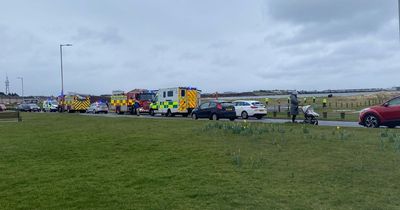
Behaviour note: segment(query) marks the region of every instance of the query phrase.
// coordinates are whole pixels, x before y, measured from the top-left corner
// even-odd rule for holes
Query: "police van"
[[[58,109],[58,102],[55,100],[46,100],[44,101],[43,102],[42,107],[42,111],[45,112],[56,112]]]

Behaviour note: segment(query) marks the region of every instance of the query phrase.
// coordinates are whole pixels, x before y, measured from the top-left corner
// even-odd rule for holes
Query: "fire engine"
[[[176,115],[181,115],[187,117],[192,111],[194,109],[199,105],[200,99],[201,91],[196,88],[186,87],[178,87],[172,88],[159,89],[157,93],[154,102],[150,106],[150,115],[154,116],[156,114],[160,114],[164,115],[168,117]]]
[[[110,112],[114,112],[118,114],[122,114],[126,112],[129,112],[134,102],[134,100],[128,97],[128,95],[123,91],[117,90],[112,92],[110,107],[109,108]]]
[[[120,114],[126,113],[130,112],[129,113],[133,114],[134,111],[133,106],[135,102],[139,102],[139,111],[141,112],[148,113],[150,109],[150,105],[152,101],[153,101],[155,96],[155,92],[143,89],[135,89],[127,93],[123,91],[113,91],[113,93],[111,97],[111,102],[110,111],[113,112]]]
[[[90,105],[91,101],[90,100],[90,96],[88,96],[77,94],[69,94],[63,97],[65,98],[63,100],[62,95],[59,99],[59,106],[61,109],[70,113],[73,112],[86,112],[86,110]]]

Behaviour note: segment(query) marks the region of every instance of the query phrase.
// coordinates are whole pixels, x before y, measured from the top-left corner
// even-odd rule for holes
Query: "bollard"
[[[20,115],[20,111],[18,110],[17,112],[18,122],[21,122],[22,120],[21,116]]]
[[[345,112],[341,112],[340,115],[342,120],[346,119],[345,118]]]
[[[281,105],[278,105],[278,112],[281,112]]]
[[[273,117],[276,118],[277,116],[277,112],[275,111],[273,111]]]
[[[323,118],[326,119],[327,117],[327,112],[323,112]]]

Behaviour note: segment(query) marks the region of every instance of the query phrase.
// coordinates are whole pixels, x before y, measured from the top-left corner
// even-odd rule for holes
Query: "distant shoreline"
[[[339,92],[327,93],[323,92],[309,93],[303,93],[299,92],[299,97],[328,97],[329,94],[332,94],[332,96],[352,96],[367,95],[371,95],[379,93],[383,93],[398,92],[396,91],[382,90],[384,91],[370,91],[348,92]],[[285,94],[278,94],[256,95],[252,94],[254,95],[248,94],[250,95],[234,94],[218,94],[218,98],[223,99],[247,99],[252,98],[250,99],[275,98],[286,98],[289,96],[289,92]],[[215,98],[216,98],[215,94],[202,94],[202,98],[208,99]]]

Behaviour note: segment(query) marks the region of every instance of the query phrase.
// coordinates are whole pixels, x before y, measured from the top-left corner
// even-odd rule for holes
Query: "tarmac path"
[[[80,114],[84,116],[101,117],[122,118],[133,118],[152,119],[173,120],[193,120],[192,118],[186,117],[174,116],[176,117],[163,117],[160,115],[152,116],[145,114],[139,116],[133,115],[119,115],[111,113],[107,114],[90,114],[86,113],[84,114]],[[319,123],[320,126],[343,127],[350,127],[361,128],[364,126],[361,126],[356,122],[331,121],[326,121],[320,120]],[[264,118],[260,120],[250,118],[246,120],[247,122],[256,123],[290,123],[290,120],[286,119],[278,119]],[[239,118],[234,121],[236,122],[243,122],[244,120]],[[221,121],[230,121],[226,119],[225,119],[221,119]],[[303,123],[299,119],[298,123]],[[201,120],[209,120],[207,119],[198,119]]]

